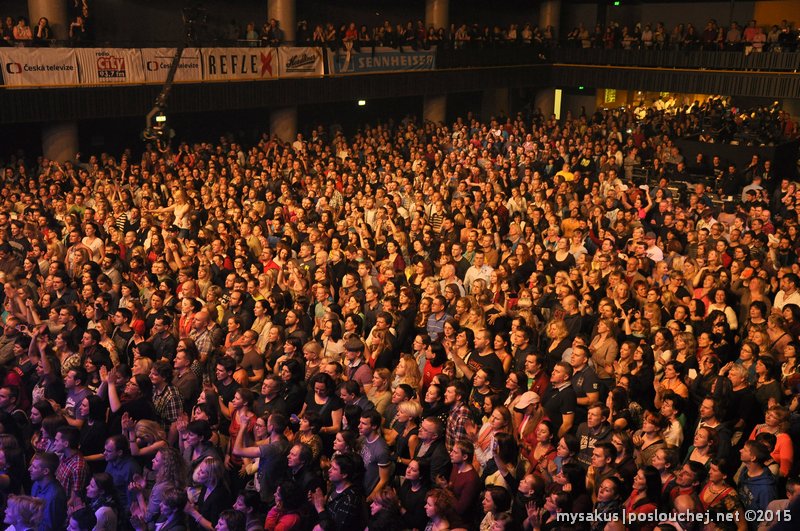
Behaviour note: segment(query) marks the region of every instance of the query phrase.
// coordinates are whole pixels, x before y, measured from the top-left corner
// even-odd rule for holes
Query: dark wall
[[[28,14],[27,0],[4,0],[0,5],[0,14],[4,18],[9,15],[15,18],[15,20],[20,16],[24,16],[29,19]]]
[[[671,31],[677,23],[691,23],[701,32],[707,21],[712,18],[722,25],[727,27],[732,19],[742,25],[753,18],[756,2],[748,0],[735,0],[737,1],[695,2],[638,2],[616,7],[612,5],[604,8],[598,8],[596,3],[575,4],[567,7],[567,14],[563,21],[569,29],[581,23],[591,29],[601,14],[599,9],[605,9],[605,16],[607,23],[616,22],[622,26],[626,25],[632,28],[636,23],[649,24],[654,28],[657,22],[663,22],[667,30]]]
[[[105,0],[94,4],[96,36],[98,41],[129,42],[177,42],[183,40],[184,32],[181,9],[191,3],[185,0]],[[266,20],[266,0],[231,0],[227,2],[202,2],[208,12],[208,21],[206,29],[200,33],[201,38],[224,37],[232,19],[242,30],[248,21],[252,21],[261,26]]]

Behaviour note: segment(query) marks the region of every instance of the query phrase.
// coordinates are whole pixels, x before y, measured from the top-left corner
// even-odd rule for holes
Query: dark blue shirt
[[[141,472],[139,465],[131,456],[125,456],[115,461],[107,462],[105,470],[112,478],[117,495],[122,507],[127,509],[130,505],[128,487],[134,475]]]
[[[62,486],[54,479],[49,477],[32,483],[31,495],[44,501],[45,505],[43,518],[38,531],[60,531],[64,529],[66,525],[67,509],[67,501],[66,494]]]

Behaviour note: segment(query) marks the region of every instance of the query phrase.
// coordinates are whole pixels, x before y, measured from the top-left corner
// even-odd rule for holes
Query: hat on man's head
[[[517,402],[514,406],[514,409],[521,411],[525,409],[531,405],[540,403],[540,397],[536,392],[528,391],[523,393]]]
[[[363,352],[365,348],[364,343],[359,339],[355,337],[350,337],[345,343],[344,347],[346,351],[357,352]]]

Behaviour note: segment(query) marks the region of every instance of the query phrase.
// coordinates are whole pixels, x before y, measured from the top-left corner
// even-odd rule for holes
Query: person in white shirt
[[[798,284],[800,284],[800,280],[796,274],[792,273],[787,273],[780,279],[780,284],[781,290],[776,294],[773,305],[773,312],[780,312],[786,304],[790,303],[800,305],[800,292],[798,292]]]
[[[463,284],[466,290],[471,291],[472,286],[474,281],[478,279],[484,279],[487,285],[489,284],[491,275],[493,268],[485,263],[484,251],[480,250],[476,250],[473,259],[473,264],[467,271],[465,275]]]

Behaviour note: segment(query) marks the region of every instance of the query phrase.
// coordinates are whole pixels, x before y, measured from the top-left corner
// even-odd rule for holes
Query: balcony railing
[[[747,54],[743,51],[664,50],[633,50],[588,48],[590,49],[556,48],[547,52],[547,61],[555,63],[589,65],[608,65],[626,67],[637,67],[721,70],[751,70],[785,72],[796,72],[800,67],[800,52],[764,52]]]

